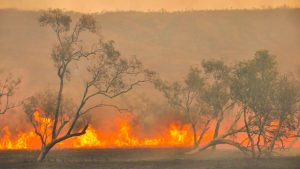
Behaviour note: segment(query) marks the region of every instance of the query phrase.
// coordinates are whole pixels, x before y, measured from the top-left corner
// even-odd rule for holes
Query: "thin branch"
[[[123,111],[127,111],[127,109],[122,109],[115,105],[105,104],[99,104],[94,106],[93,106],[87,109],[80,114],[80,116],[81,116],[87,113],[93,109],[101,107],[112,107],[116,109],[117,111],[121,113]]]

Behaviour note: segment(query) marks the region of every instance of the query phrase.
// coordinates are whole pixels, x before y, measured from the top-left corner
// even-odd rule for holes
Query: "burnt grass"
[[[279,156],[271,158],[253,159],[236,151],[230,150],[207,151],[192,155],[187,155],[183,154],[188,150],[184,148],[170,148],[152,149],[89,149],[67,150],[55,150],[51,151],[43,162],[36,162],[35,160],[38,155],[38,151],[0,151],[0,169],[300,169],[300,151],[297,150],[293,155],[286,156]]]

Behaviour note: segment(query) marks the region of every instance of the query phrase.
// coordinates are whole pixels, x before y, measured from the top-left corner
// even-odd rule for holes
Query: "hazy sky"
[[[136,10],[141,11],[165,9],[169,11],[183,10],[188,9],[208,9],[249,8],[272,7],[276,7],[286,5],[293,7],[300,7],[300,0],[0,0],[0,8],[14,8],[30,10],[46,9],[51,8],[63,8],[67,10],[71,10],[83,12],[99,12],[105,10]]]

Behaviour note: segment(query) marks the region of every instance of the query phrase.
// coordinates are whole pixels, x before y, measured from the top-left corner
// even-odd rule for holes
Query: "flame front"
[[[31,131],[27,132],[21,132],[15,137],[17,138],[12,138],[11,132],[10,131],[8,127],[4,127],[2,130],[3,135],[0,139],[0,149],[26,149],[30,148],[29,143],[32,138],[37,139],[35,133]]]
[[[166,124],[166,127],[158,129],[157,128],[154,134],[149,134],[142,130],[137,130],[138,127],[132,125],[131,117],[126,116],[116,117],[113,121],[112,125],[115,129],[107,131],[95,128],[91,126],[87,129],[85,134],[83,135],[66,140],[57,144],[54,148],[130,148],[147,147],[151,148],[160,147],[187,147],[193,145],[193,133],[189,124],[182,124],[176,121],[172,121]],[[41,143],[33,128],[27,131],[13,131],[7,126],[0,131],[0,150],[27,149],[38,149],[41,147]],[[51,134],[51,128],[53,121],[49,118],[43,117],[37,110],[33,115],[35,121],[39,122],[38,132]],[[203,137],[202,144],[204,144],[211,140],[213,135],[213,131],[208,130],[207,134]],[[294,147],[300,147],[299,141]]]
[[[144,147],[182,147],[191,146],[193,142],[192,137],[192,133],[189,128],[189,125],[183,125],[174,122],[169,124],[164,130],[159,131],[153,137],[142,136],[134,130],[130,122],[131,119],[127,117],[123,118],[115,118],[113,126],[116,126],[116,130],[104,132],[96,129],[91,126],[87,129],[85,134],[83,135],[66,140],[57,144],[55,148],[101,148]],[[0,139],[0,150],[19,149],[39,149],[41,146],[40,142],[39,137],[35,134],[34,129],[24,132],[18,132],[18,135],[13,136],[11,131],[8,127],[4,127],[1,132]],[[37,110],[33,115],[35,121],[39,123],[38,131],[47,133],[52,123],[51,119],[43,117]]]

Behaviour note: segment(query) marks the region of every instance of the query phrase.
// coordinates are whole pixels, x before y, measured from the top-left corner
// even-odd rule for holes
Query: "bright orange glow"
[[[157,130],[154,134],[144,133],[144,131],[139,129],[139,126],[134,126],[132,123],[132,116],[120,116],[122,117],[117,117],[112,121],[114,129],[108,131],[95,128],[91,126],[87,129],[85,134],[81,136],[69,139],[57,144],[54,148],[130,148],[147,147],[151,148],[160,147],[187,147],[193,145],[193,133],[189,124],[182,124],[176,121],[172,121],[165,124],[165,128]],[[18,132],[10,130],[9,127],[4,127],[0,133],[0,150],[21,149],[38,149],[41,147],[40,138],[35,133],[33,127],[31,130],[24,132]],[[44,117],[41,111],[36,111],[33,115],[34,120],[39,124],[37,130],[40,132],[45,132],[50,136],[52,123],[52,119]],[[201,143],[204,144],[213,138],[213,130],[208,130]],[[299,148],[300,148],[300,140],[293,146]],[[242,140],[242,135],[237,138],[237,140]],[[49,138],[46,142],[50,142]]]
[[[143,132],[144,135],[134,130],[131,124],[131,120],[132,120],[130,116],[125,116],[121,117],[116,117],[113,123],[116,129],[112,131],[105,131],[97,130],[91,126],[87,129],[85,134],[81,136],[72,138],[59,143],[54,148],[103,148],[126,147],[185,147],[193,145],[193,134],[190,129],[190,125],[186,124],[181,124],[177,122],[172,122],[164,129],[159,131],[153,136],[144,136],[148,134]],[[17,135],[13,137],[8,127],[5,127],[2,131],[0,137],[0,150],[7,149],[39,149],[41,146],[40,139],[35,133],[33,127],[30,131],[17,133]],[[48,137],[51,138],[50,136],[52,123],[53,123],[51,119],[43,116],[43,112],[39,110],[33,113],[33,118],[37,125],[37,131],[41,133],[47,133]],[[51,141],[48,138],[47,142]]]
[[[96,147],[103,146],[103,143],[98,140],[96,131],[92,128],[91,128],[86,131],[86,134],[83,135],[78,137],[77,140],[78,140],[78,144],[73,144],[73,146],[77,148],[84,147]]]
[[[31,140],[29,139],[37,136],[32,131],[24,133],[22,133],[22,132],[17,135],[15,139],[12,138],[11,133],[8,127],[4,127],[2,130],[3,135],[0,139],[0,149],[25,149],[30,148],[28,144],[28,142]]]

